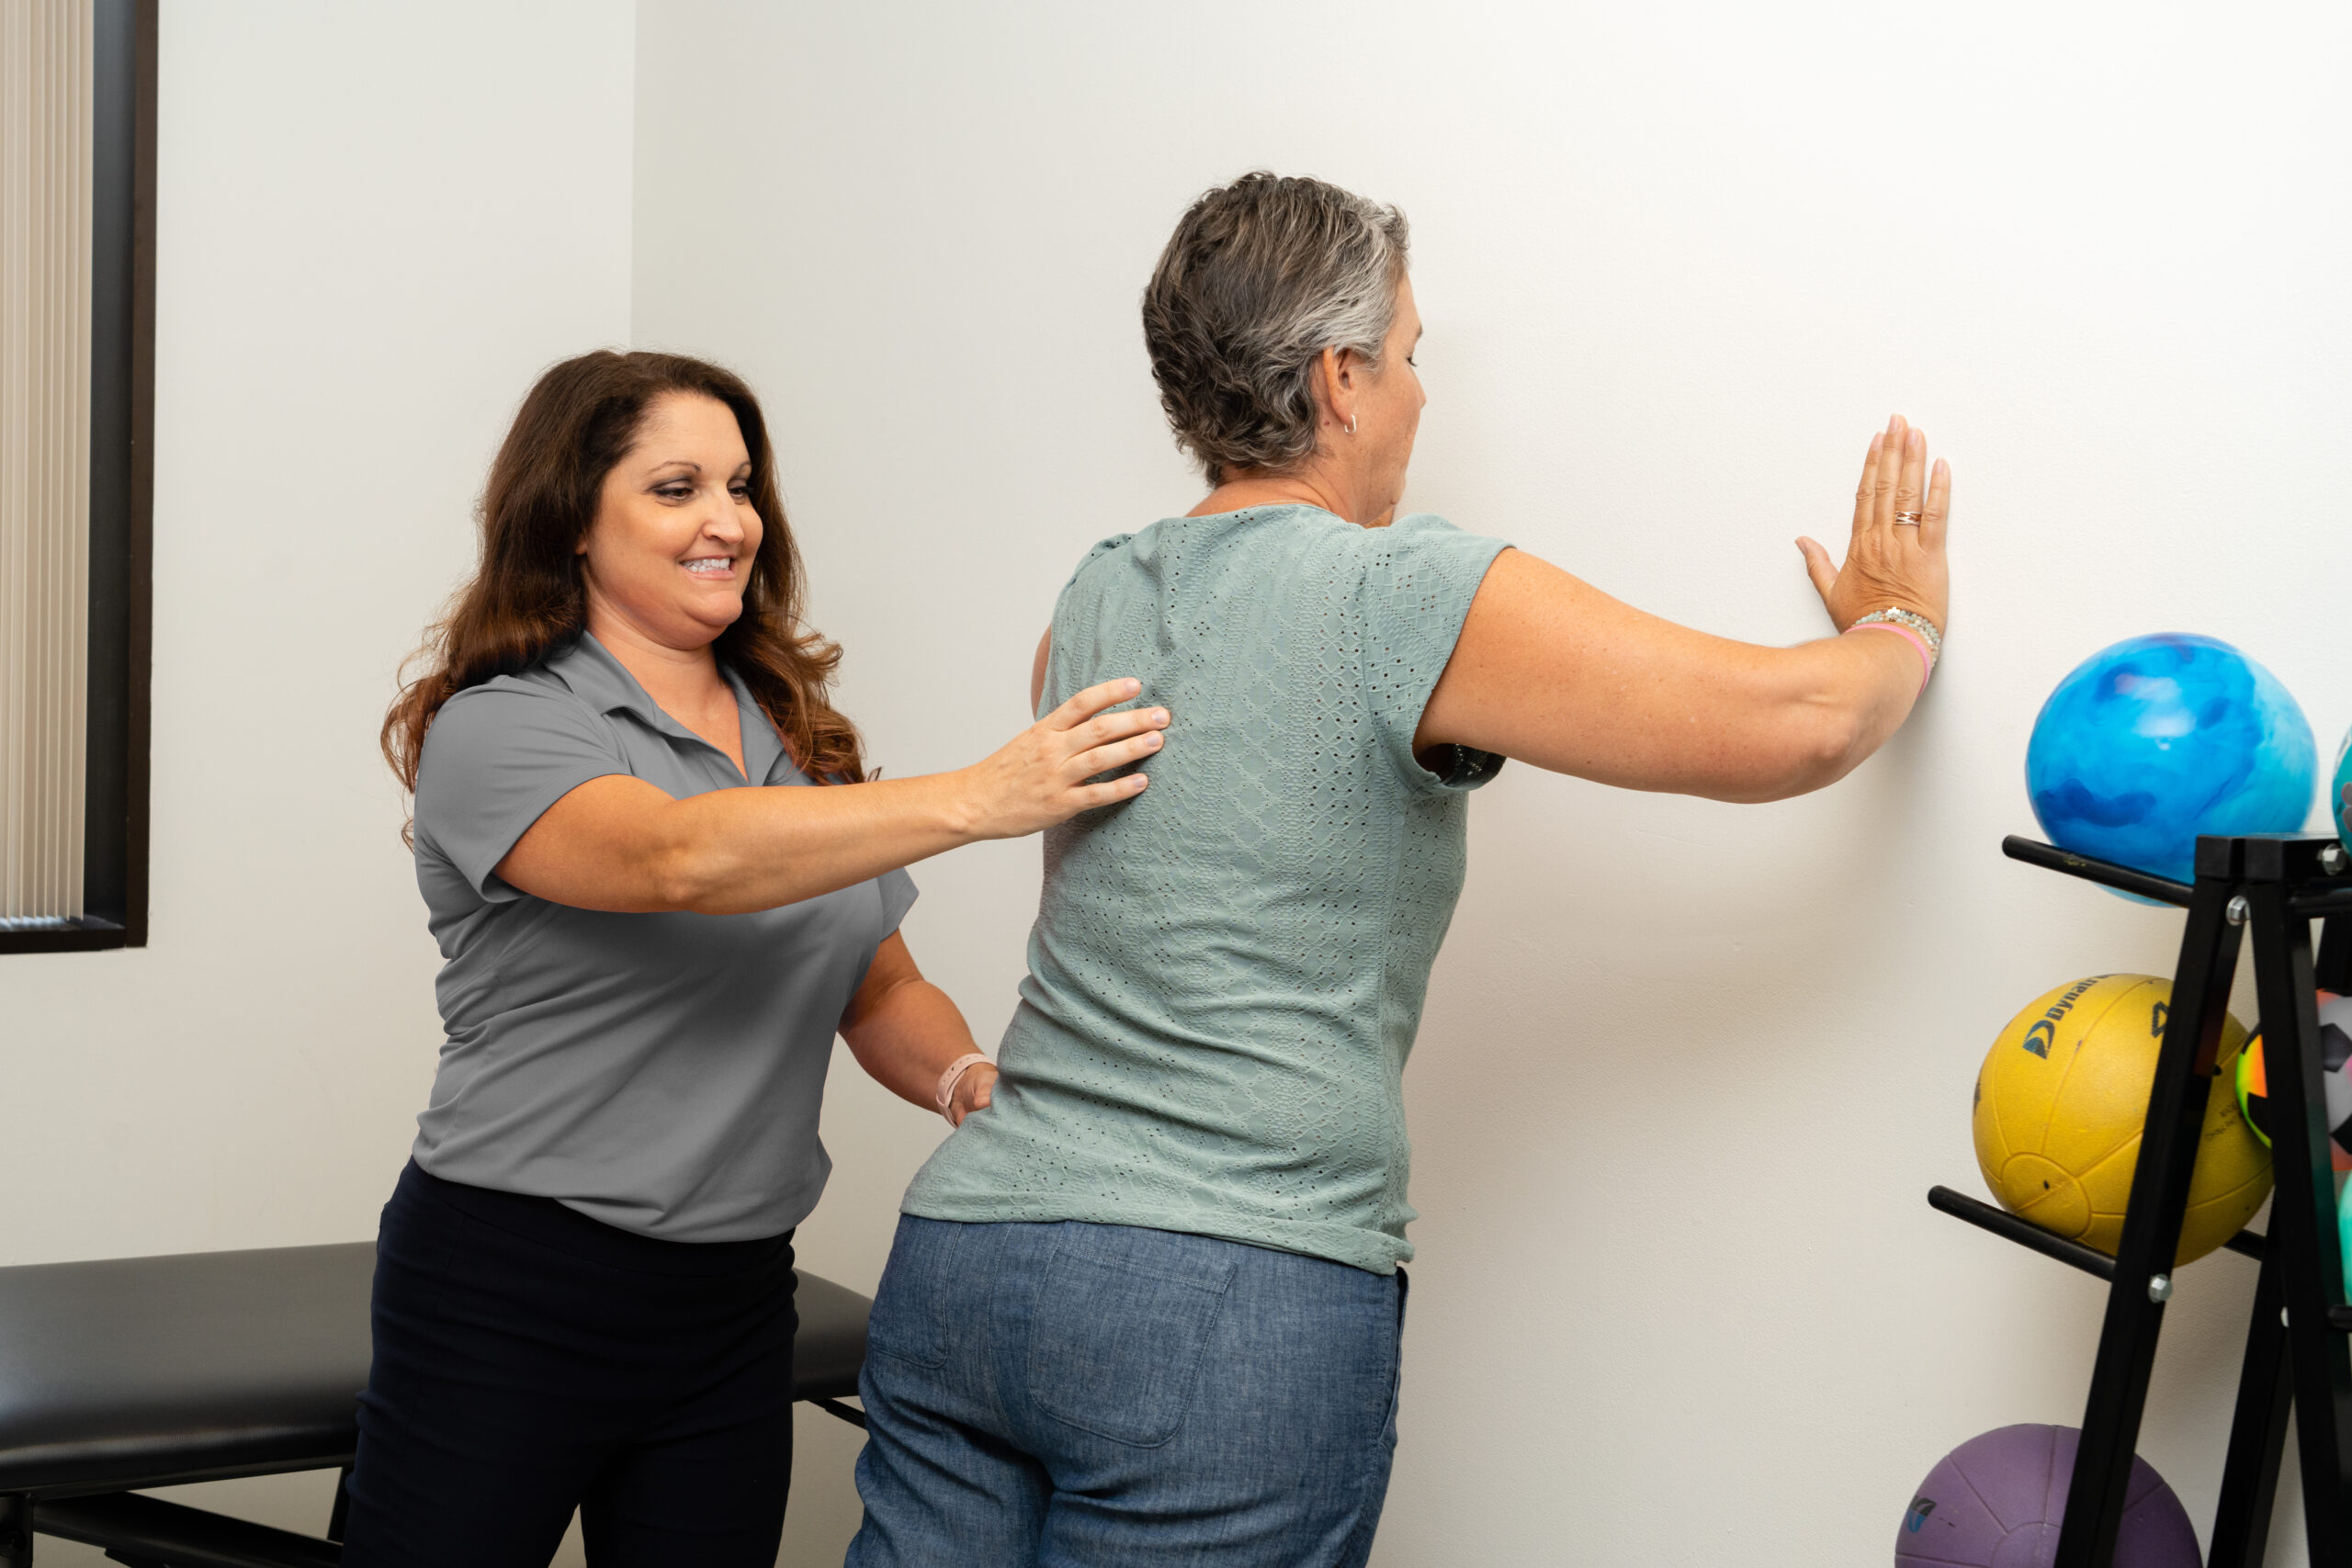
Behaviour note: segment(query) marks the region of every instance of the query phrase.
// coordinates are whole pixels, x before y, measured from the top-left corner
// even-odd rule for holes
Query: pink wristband
[[[951,1125],[957,1124],[952,1111],[954,1092],[962,1077],[974,1066],[989,1063],[989,1058],[980,1053],[970,1053],[957,1058],[949,1064],[941,1076],[934,1095],[934,1103],[941,1114],[950,1121]]]
[[[1872,621],[1848,627],[1848,635],[1855,631],[1882,631],[1899,636],[1912,644],[1921,658],[1923,669],[1919,690],[1923,692],[1935,665],[1935,657],[1924,638],[1908,627],[1885,622]]]

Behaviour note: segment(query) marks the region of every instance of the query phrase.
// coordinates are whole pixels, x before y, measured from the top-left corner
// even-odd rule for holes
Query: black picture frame
[[[156,146],[158,0],[96,0],[94,8],[92,348],[89,516],[89,594],[84,918],[58,929],[0,931],[0,953],[143,947],[148,942],[152,649]]]

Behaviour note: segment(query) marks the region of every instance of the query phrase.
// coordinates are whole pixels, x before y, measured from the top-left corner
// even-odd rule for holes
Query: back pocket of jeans
[[[1073,1225],[1067,1230],[1041,1280],[1032,1334],[1029,1375],[1033,1399],[1041,1411],[1064,1424],[1124,1444],[1151,1448],[1172,1438],[1185,1418],[1201,1374],[1204,1352],[1236,1271],[1234,1262],[1213,1255],[1223,1245],[1200,1238],[1120,1227]]]
[[[951,1224],[902,1216],[867,1325],[867,1350],[927,1369],[936,1369],[946,1360],[946,1297],[955,1281],[954,1256],[960,1228]]]

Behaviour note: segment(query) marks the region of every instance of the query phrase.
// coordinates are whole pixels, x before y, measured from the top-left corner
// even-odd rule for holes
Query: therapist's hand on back
[[[1077,694],[989,757],[950,776],[961,783],[970,818],[967,834],[973,839],[1018,837],[1050,827],[1080,812],[1131,798],[1148,785],[1148,776],[1140,772],[1092,784],[1097,775],[1149,756],[1160,749],[1170,715],[1163,708],[1103,711],[1140,694],[1141,683],[1132,677],[1098,683]]]

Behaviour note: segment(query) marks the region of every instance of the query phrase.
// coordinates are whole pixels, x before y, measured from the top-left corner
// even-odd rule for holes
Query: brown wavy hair
[[[594,523],[605,477],[634,446],[650,408],[662,396],[675,392],[709,397],[731,409],[751,457],[750,494],[763,527],[743,592],[743,614],[716,638],[713,651],[746,685],[805,774],[824,783],[862,782],[865,776],[859,734],[828,699],[842,651],[803,623],[804,570],[782,505],[773,449],[757,400],[742,379],[718,366],[679,355],[598,351],[561,362],[545,372],[524,400],[492,467],[481,506],[479,566],[402,671],[404,681],[380,728],[381,750],[406,790],[413,793],[424,739],[438,710],[453,694],[503,674],[516,674],[577,638],[585,628],[586,570],[577,548]]]

